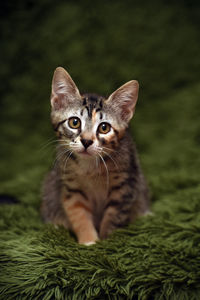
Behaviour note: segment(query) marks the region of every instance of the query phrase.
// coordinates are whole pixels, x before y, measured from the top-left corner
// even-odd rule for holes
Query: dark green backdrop
[[[200,258],[199,254],[200,238],[200,123],[199,119],[200,105],[200,40],[199,35],[200,5],[198,1],[54,1],[47,0],[23,1],[1,3],[0,10],[1,40],[0,45],[0,120],[1,124],[0,171],[0,193],[14,195],[19,201],[14,204],[0,204],[0,253],[2,269],[0,273],[0,299],[122,299],[183,299],[200,299]],[[107,95],[127,81],[136,78],[140,84],[140,95],[134,119],[130,125],[137,144],[143,168],[151,189],[153,216],[139,220],[133,225],[115,234],[108,240],[89,249],[76,244],[73,237],[62,229],[57,230],[43,225],[39,215],[41,181],[53,162],[54,145],[46,143],[54,136],[49,119],[50,106],[49,99],[52,74],[57,65],[65,67],[71,75],[81,91],[97,92]]]

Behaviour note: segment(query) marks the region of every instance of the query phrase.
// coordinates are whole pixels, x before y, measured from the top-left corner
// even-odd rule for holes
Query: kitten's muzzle
[[[88,139],[81,139],[81,141],[83,145],[85,148],[86,149],[91,145],[93,144],[93,141]]]

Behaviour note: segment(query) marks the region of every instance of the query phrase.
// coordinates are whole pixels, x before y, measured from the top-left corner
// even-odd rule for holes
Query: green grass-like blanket
[[[160,1],[146,2],[96,2],[95,8],[88,0],[79,4],[60,2],[56,5],[50,0],[37,1],[33,4],[21,1],[14,8],[8,5],[4,7],[6,15],[1,17],[2,39],[1,51],[3,59],[0,70],[1,84],[1,164],[0,185],[1,193],[13,195],[19,200],[15,203],[0,204],[0,299],[82,299],[200,299],[200,128],[199,115],[200,109],[199,54],[200,42],[198,37],[199,29],[198,3],[182,2],[178,4],[164,4]],[[49,95],[51,78],[54,68],[60,65],[67,68],[81,90],[109,93],[130,79],[138,79],[141,84],[140,98],[131,127],[139,151],[141,162],[151,190],[153,215],[138,219],[135,223],[117,231],[106,240],[89,247],[78,245],[74,236],[61,227],[57,229],[50,225],[43,225],[39,213],[41,184],[45,174],[53,163],[54,146],[47,142],[53,135],[49,119]]]

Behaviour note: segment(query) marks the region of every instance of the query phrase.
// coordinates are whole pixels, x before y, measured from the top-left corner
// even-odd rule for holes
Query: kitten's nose
[[[94,142],[91,140],[85,139],[81,139],[81,141],[83,145],[85,148],[86,149]]]

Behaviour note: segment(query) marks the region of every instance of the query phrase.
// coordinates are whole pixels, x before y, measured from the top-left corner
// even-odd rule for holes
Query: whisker
[[[56,155],[56,160],[55,158],[54,165],[52,166],[56,167],[57,163],[60,161],[63,156],[71,151],[70,149],[65,149],[65,150],[61,152]]]
[[[64,146],[67,147],[65,146],[70,146],[70,143],[65,140],[59,140],[58,146],[62,146],[60,147]]]
[[[111,149],[107,147],[103,146],[102,148],[111,152],[113,152],[117,153],[117,151],[113,149]]]
[[[102,155],[98,152],[98,154],[100,157],[103,163],[106,170],[107,178],[106,183],[107,181],[107,190],[109,186],[109,174],[107,166],[104,159],[103,159]]]
[[[102,150],[102,152],[110,158],[113,162],[115,166],[119,169],[119,166],[118,165],[111,155],[109,155],[106,151]]]
[[[113,162],[115,166],[119,169],[119,166],[118,165],[112,156],[112,155],[109,154],[105,151],[103,150],[106,149],[113,150],[106,147],[100,147],[96,146],[97,152],[98,150],[108,156]],[[116,152],[114,149],[113,152]]]
[[[52,138],[50,139],[46,142],[42,144],[40,148],[37,150],[42,154],[40,155],[45,155],[51,151],[52,151],[52,147],[51,147],[47,149],[47,147],[48,147],[55,143],[57,144],[56,147],[56,148],[60,148],[64,146],[66,146],[64,147],[68,146],[68,142],[67,144],[66,140],[60,139],[54,139],[54,137],[52,141]]]
[[[81,147],[78,145],[71,145],[70,144],[71,148],[77,149]]]
[[[48,147],[50,145],[54,143],[57,143],[57,140],[51,140],[53,139],[49,140],[46,140],[48,141],[42,144],[41,145],[38,150],[39,151],[41,151]]]
[[[95,164],[97,170],[97,156],[95,156]]]
[[[73,152],[72,150],[67,157],[65,161],[64,167],[64,171],[65,171],[67,163],[67,162],[71,156]]]
[[[96,156],[95,154],[95,161],[96,169],[97,173],[96,171],[97,176],[95,176],[95,177],[96,181],[95,179],[96,182],[99,178],[100,174],[99,161],[99,156]]]
[[[102,148],[107,150],[111,151],[113,155],[121,157],[123,157],[121,153],[120,152],[113,149],[108,148],[103,146]]]

